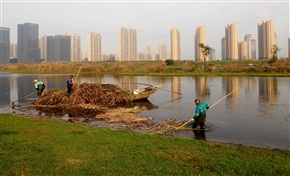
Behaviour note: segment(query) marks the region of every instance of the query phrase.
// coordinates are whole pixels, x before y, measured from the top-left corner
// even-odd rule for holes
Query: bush
[[[171,59],[167,59],[166,61],[165,59],[165,63],[167,66],[175,64],[173,63],[175,62]]]

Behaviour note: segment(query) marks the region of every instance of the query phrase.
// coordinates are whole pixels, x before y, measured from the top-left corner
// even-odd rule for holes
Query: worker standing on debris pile
[[[35,83],[35,89],[36,87],[38,97],[40,97],[41,96],[43,91],[44,91],[45,87],[45,84],[43,82],[39,81],[36,79],[32,82]]]
[[[192,121],[193,119],[194,121],[192,125],[193,130],[194,129],[199,125],[201,129],[205,129],[206,112],[209,109],[210,105],[204,102],[202,102],[198,99],[195,100],[196,107],[197,105],[194,117],[192,117]]]
[[[67,91],[69,95],[70,95],[73,89],[73,80],[72,82],[73,75],[70,75],[68,79],[67,80]]]

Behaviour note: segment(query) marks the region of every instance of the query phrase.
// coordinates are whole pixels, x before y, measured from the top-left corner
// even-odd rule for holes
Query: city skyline
[[[10,28],[10,38],[11,43],[17,43],[17,24],[21,24],[27,22],[39,24],[39,37],[46,35],[61,35],[67,33],[76,33],[81,36],[81,41],[82,51],[88,51],[88,41],[87,36],[89,32],[94,32],[99,33],[102,37],[102,51],[109,53],[114,53],[118,51],[118,34],[119,28],[123,27],[136,29],[138,34],[138,52],[144,52],[147,45],[151,45],[151,51],[157,54],[157,49],[160,44],[165,44],[170,47],[170,28],[178,28],[180,32],[181,59],[194,59],[194,35],[196,26],[205,26],[206,30],[207,45],[216,50],[216,58],[221,60],[221,40],[225,35],[224,27],[229,23],[236,23],[238,27],[238,41],[241,42],[246,34],[251,34],[253,39],[257,41],[257,24],[262,21],[273,20],[277,37],[277,45],[281,50],[278,54],[279,57],[288,57],[289,21],[289,1],[269,2],[236,2],[230,1],[226,2],[172,2],[168,1],[156,2],[68,2],[18,2],[10,2],[1,0],[1,26]],[[59,13],[50,13],[55,11]]]

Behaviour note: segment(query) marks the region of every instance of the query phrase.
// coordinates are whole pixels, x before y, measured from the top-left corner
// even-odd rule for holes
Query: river
[[[155,121],[161,121],[169,119],[175,119],[179,121],[187,121],[194,115],[195,109],[194,99],[198,98],[212,105],[237,88],[237,90],[210,109],[207,114],[206,127],[208,130],[204,132],[181,131],[173,132],[172,136],[177,137],[228,143],[261,148],[284,150],[290,151],[290,77],[264,77],[204,76],[188,77],[182,76],[178,77],[152,76],[124,76],[102,75],[79,75],[77,82],[82,83],[86,82],[91,83],[116,84],[131,90],[146,87],[141,84],[147,84],[159,86],[159,90],[148,98],[149,101],[141,105],[146,111],[139,114],[154,118]],[[16,111],[11,108],[11,103],[35,91],[33,80],[38,79],[46,84],[46,90],[57,88],[65,89],[68,75],[58,74],[12,74],[1,72],[0,109],[1,113],[9,113],[33,115],[37,114],[36,110],[20,111]],[[20,100],[17,104],[26,104],[30,101],[24,100]]]

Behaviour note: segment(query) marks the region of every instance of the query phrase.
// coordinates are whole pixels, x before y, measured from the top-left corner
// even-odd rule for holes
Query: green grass
[[[5,114],[0,114],[0,124],[1,148],[0,163],[1,175],[20,175],[22,171],[27,175],[290,175],[290,154],[286,152],[273,151],[264,149],[258,149],[227,144],[212,143],[203,141],[183,139],[145,134],[127,131],[121,131],[97,128],[91,128],[68,123],[63,123],[47,119],[39,118],[28,118],[15,115]]]

